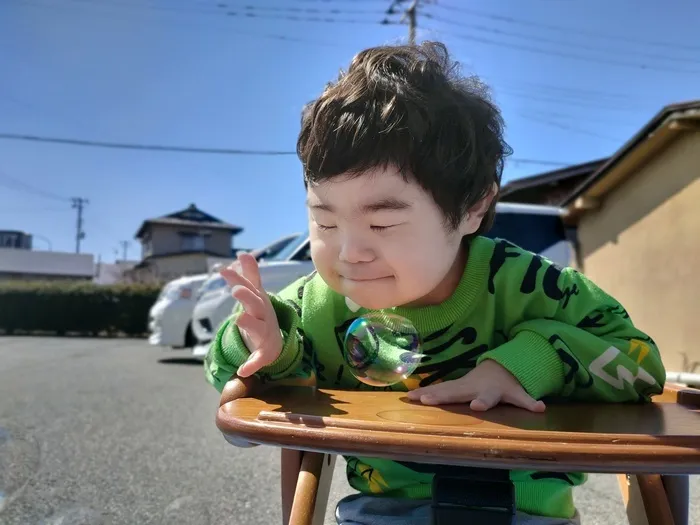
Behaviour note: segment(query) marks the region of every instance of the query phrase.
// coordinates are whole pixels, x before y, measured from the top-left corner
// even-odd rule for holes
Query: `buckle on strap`
[[[432,488],[432,525],[453,525],[459,523],[467,523],[471,525],[514,525],[516,512],[515,499],[515,490],[509,476],[509,471],[477,468],[458,467],[434,474]]]

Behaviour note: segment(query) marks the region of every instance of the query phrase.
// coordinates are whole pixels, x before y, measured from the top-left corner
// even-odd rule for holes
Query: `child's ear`
[[[498,186],[494,183],[488,194],[469,209],[460,226],[460,232],[463,236],[472,234],[476,232],[480,226],[494,199],[498,192]]]

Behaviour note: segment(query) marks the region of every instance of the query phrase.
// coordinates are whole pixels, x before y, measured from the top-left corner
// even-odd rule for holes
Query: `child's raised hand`
[[[409,399],[428,405],[433,405],[469,402],[471,410],[478,411],[486,411],[501,403],[506,403],[535,412],[544,412],[545,404],[532,398],[511,373],[495,361],[489,359],[484,361],[463,377],[455,380],[451,380],[421,388],[408,392]]]
[[[263,288],[257,262],[252,255],[244,253],[238,256],[238,260],[225,269],[221,270],[221,275],[232,289],[232,296],[242,305],[243,311],[238,317],[235,322],[247,347],[251,354],[247,361],[239,367],[237,374],[241,377],[248,377],[276,360],[282,351],[283,343],[279,325],[274,309],[267,294]]]

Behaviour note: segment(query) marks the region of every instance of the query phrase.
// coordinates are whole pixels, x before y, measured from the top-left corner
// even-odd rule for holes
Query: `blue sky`
[[[294,151],[301,109],[361,48],[406,39],[406,25],[379,25],[391,0],[3,0],[0,5],[0,132],[114,142],[201,147]],[[583,162],[612,154],[665,104],[700,97],[700,44],[696,40],[700,3],[690,0],[668,2],[662,9],[655,0],[443,0],[421,8],[418,38],[443,40],[466,71],[480,75],[490,84],[503,111],[514,158],[564,163]],[[193,202],[205,211],[245,228],[234,244],[249,249],[306,226],[300,164],[295,156],[241,156],[105,149],[0,139],[0,229],[19,229],[38,235],[34,247],[73,251],[76,215],[67,198],[86,197],[84,250],[111,262],[121,240],[130,240],[129,259],[141,254],[133,237],[142,220],[180,210]],[[505,180],[548,171],[552,166],[509,161]]]

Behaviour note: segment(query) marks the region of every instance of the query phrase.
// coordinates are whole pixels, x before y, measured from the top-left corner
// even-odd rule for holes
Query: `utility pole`
[[[419,0],[413,0],[411,4],[408,8],[405,15],[408,20],[409,30],[409,43],[414,46],[415,41],[417,22],[417,11]]]
[[[416,35],[418,12],[418,8],[421,4],[421,0],[410,0],[410,5],[403,11],[403,15],[398,23],[401,24],[407,23],[409,30],[408,40],[411,45],[416,44]],[[385,24],[391,24],[396,22],[390,21],[389,16],[398,14],[403,5],[408,0],[393,0],[386,12],[387,17],[380,23]]]
[[[80,246],[81,240],[85,238],[85,233],[83,230],[83,210],[85,206],[89,203],[88,199],[83,198],[79,197],[73,197],[72,200],[72,208],[77,209],[76,239],[76,253],[80,253]]]
[[[127,253],[130,242],[126,240],[122,241],[120,241],[120,244],[122,248],[123,252],[123,261],[126,261],[127,259]]]

